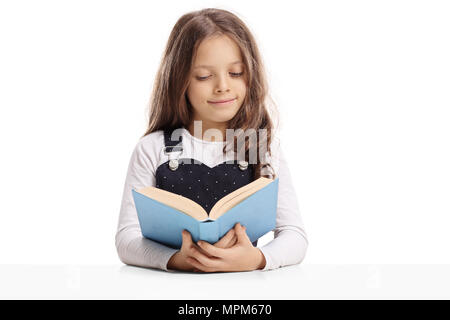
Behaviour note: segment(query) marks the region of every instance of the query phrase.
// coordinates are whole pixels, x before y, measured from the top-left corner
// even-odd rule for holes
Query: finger
[[[215,271],[215,269],[208,267],[205,266],[200,263],[195,259],[191,257],[187,257],[187,262],[193,266],[198,270],[204,272],[211,272]]]
[[[226,245],[221,247],[222,248],[230,248],[234,246],[237,242],[237,237],[235,234],[231,240],[230,238],[230,240]]]
[[[233,247],[237,242],[237,238],[235,235],[232,240],[230,242],[228,247]]]
[[[206,256],[210,258],[212,257],[209,253],[204,250],[196,244],[191,245],[201,253]]]
[[[207,267],[211,267],[215,268],[220,266],[220,262],[217,258],[208,256],[200,252],[196,247],[192,247],[189,251],[189,257],[191,257],[195,258],[198,262]]]
[[[205,251],[205,252],[214,257],[221,258],[225,258],[227,255],[227,249],[220,248],[210,244],[208,242],[202,241],[200,241],[197,243],[199,247]]]
[[[182,246],[188,246],[193,243],[191,235],[189,231],[185,230],[183,230],[182,233]]]
[[[249,239],[246,233],[245,229],[246,228],[239,223],[236,225],[236,229],[237,241],[240,243],[245,243],[249,241]]]
[[[235,232],[233,228],[231,229],[230,229],[224,237],[223,237],[217,242],[213,245],[220,247],[226,247],[235,236]]]
[[[224,238],[227,240],[228,240],[235,236],[235,232],[234,228],[231,228],[227,233]]]
[[[202,254],[208,258],[216,258],[214,257],[210,254],[197,245],[195,243],[194,245],[196,250],[197,250]]]
[[[234,228],[231,228],[221,240],[226,241],[230,239],[235,235],[235,231]]]
[[[189,231],[185,230],[183,230],[182,233],[182,248],[183,252],[188,252],[192,246],[193,247],[195,248],[203,254],[209,256],[207,253],[195,244]]]

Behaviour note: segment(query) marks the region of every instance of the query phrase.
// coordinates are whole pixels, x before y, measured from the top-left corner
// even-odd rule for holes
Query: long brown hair
[[[193,118],[192,108],[186,94],[190,79],[190,75],[194,57],[198,47],[203,39],[217,35],[225,35],[234,40],[240,49],[246,69],[247,93],[242,105],[236,114],[228,123],[228,129],[242,129],[244,133],[250,128],[259,133],[259,129],[265,129],[266,135],[255,140],[240,136],[245,142],[242,147],[245,148],[245,160],[249,162],[249,149],[256,147],[257,160],[255,164],[251,164],[254,170],[254,180],[262,176],[275,178],[275,173],[269,162],[262,163],[259,154],[259,149],[263,146],[270,156],[272,155],[270,147],[274,126],[271,114],[276,115],[276,108],[269,109],[266,100],[272,100],[268,93],[267,79],[256,42],[250,31],[240,18],[228,11],[214,8],[205,9],[184,14],[176,23],[169,37],[154,83],[149,105],[149,124],[144,136],[158,130],[174,129],[182,127],[188,128]],[[239,135],[235,135],[233,143],[235,153],[237,151]],[[262,174],[262,168],[268,169],[270,166],[272,173]],[[225,153],[228,145],[224,145],[223,152]]]

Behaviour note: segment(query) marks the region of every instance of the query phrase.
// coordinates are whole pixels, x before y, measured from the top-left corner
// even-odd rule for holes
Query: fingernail
[[[203,242],[199,241],[198,240],[197,245],[202,246],[203,244]]]

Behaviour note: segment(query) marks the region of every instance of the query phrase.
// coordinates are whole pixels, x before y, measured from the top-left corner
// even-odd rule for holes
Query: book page
[[[216,220],[230,209],[270,183],[275,180],[267,178],[261,177],[254,181],[234,191],[222,198],[215,204],[211,210],[209,215],[210,219]]]
[[[141,188],[136,191],[154,200],[173,208],[194,218],[201,221],[209,218],[206,211],[199,204],[192,200],[183,196],[155,187],[150,186],[148,187]]]

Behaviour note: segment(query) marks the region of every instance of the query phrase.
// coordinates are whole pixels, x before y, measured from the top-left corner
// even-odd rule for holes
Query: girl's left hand
[[[203,254],[196,255],[196,259],[192,258],[188,258],[188,262],[198,270],[205,272],[236,271],[247,271],[259,269],[263,269],[266,262],[263,254],[258,248],[254,247],[247,235],[243,226],[238,223],[235,226],[235,233],[237,237],[237,241],[235,245],[229,248],[220,248],[203,241],[197,242],[197,245],[209,255],[209,257]]]

